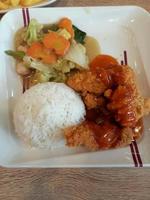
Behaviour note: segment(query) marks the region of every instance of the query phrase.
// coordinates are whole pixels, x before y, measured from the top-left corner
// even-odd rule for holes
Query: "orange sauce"
[[[97,56],[96,56],[90,64],[90,69],[96,71],[100,69],[100,68],[104,68],[109,67],[113,65],[117,65],[119,64],[117,60],[113,57],[108,55],[101,54]]]

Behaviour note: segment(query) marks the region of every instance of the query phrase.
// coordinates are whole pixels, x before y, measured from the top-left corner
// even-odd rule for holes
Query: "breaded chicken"
[[[86,121],[79,125],[71,127],[65,130],[65,134],[68,146],[78,146],[82,145],[87,147],[92,150],[103,149],[107,149],[115,147],[120,147],[125,146],[131,143],[134,138],[139,139],[142,135],[142,123],[140,122],[142,117],[150,112],[150,99],[145,99],[141,96],[136,83],[134,72],[129,66],[116,65],[105,68],[99,69],[99,74],[90,71],[85,71],[79,72],[70,77],[67,83],[73,89],[80,93],[86,106],[88,110],[101,106],[110,113],[110,118],[103,119],[101,124],[97,125],[98,121],[95,117],[93,122],[88,122]],[[91,123],[94,124],[92,127],[91,129]],[[99,114],[101,118],[101,113],[99,113]]]
[[[85,70],[76,73],[70,77],[69,78],[67,82],[67,85],[74,89],[75,91],[83,93],[87,92],[100,95],[101,94],[106,90],[106,86],[105,85],[101,80],[99,76],[97,76],[97,74],[91,71]]]
[[[144,100],[144,97],[142,97],[138,89],[135,77],[134,71],[128,66],[118,66],[117,69],[113,70],[116,72],[111,76],[113,76],[114,82],[116,85],[116,89],[112,90],[111,93],[108,98],[109,100],[107,107],[110,111],[114,112],[115,117],[116,121],[120,123],[122,126],[127,127],[134,127],[137,121],[145,115],[145,114],[150,112],[150,101],[146,100]]]
[[[119,122],[122,126],[127,127],[134,127],[137,121],[138,120],[136,106],[137,108],[136,102],[136,98],[137,98],[132,87],[128,85],[119,85],[114,91],[110,98],[109,97],[110,102],[107,106],[108,110],[114,112],[114,116],[117,122]]]
[[[92,109],[98,107],[103,106],[105,101],[103,97],[97,97],[96,95],[89,93],[85,93],[87,94],[81,95],[83,96],[83,100],[87,108],[88,109]]]
[[[99,148],[99,146],[95,139],[95,136],[93,131],[89,128],[88,123],[84,122],[82,124],[65,129],[65,136],[67,141],[67,145],[72,147],[79,146],[84,146],[90,149],[91,150],[98,150]]]
[[[84,146],[91,150],[105,149],[121,147],[125,146],[131,143],[133,139],[133,135],[132,130],[131,128],[124,128],[120,129],[116,126],[109,123],[107,123],[102,126],[96,125],[99,130],[99,133],[97,133],[95,132],[95,128],[93,129],[89,126],[88,122],[83,122],[82,124],[65,129],[65,136],[67,141],[67,145],[70,146],[74,147],[75,146]]]

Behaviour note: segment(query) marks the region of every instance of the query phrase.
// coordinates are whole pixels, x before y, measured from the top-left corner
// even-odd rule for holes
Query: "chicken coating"
[[[99,74],[94,73],[94,72],[89,70],[83,71],[78,72],[72,76],[68,79],[67,84],[72,88],[78,92],[80,92],[83,97],[84,102],[88,109],[95,108],[98,106],[103,105],[99,96],[104,95],[109,101],[107,107],[109,110],[113,112],[116,120],[118,122],[123,126],[128,127],[134,127],[135,123],[142,117],[144,111],[143,110],[144,102],[137,89],[135,77],[134,72],[129,66],[116,65],[105,68],[99,69]]]
[[[122,126],[127,127],[134,127],[136,123],[138,118],[137,119],[136,101],[136,97],[135,95],[132,87],[126,85],[126,86],[119,85],[113,93],[109,100],[110,100],[110,102],[107,106],[108,110],[114,112],[114,116],[117,122],[119,122]]]
[[[67,141],[67,145],[72,147],[79,146],[85,146],[91,150],[98,150],[99,148],[99,146],[95,139],[94,133],[89,127],[88,123],[84,122],[82,124],[75,126],[69,127],[71,128],[66,128],[64,133]]]
[[[69,78],[67,82],[68,86],[69,86],[75,90],[75,91],[83,93],[87,92],[100,95],[101,94],[106,90],[106,86],[105,85],[101,80],[99,76],[95,73],[91,71],[85,70],[76,73],[70,77]]]
[[[107,122],[101,126],[93,123],[89,122],[86,121],[79,125],[70,127],[70,128],[65,129],[65,136],[67,141],[67,145],[70,146],[74,147],[75,146],[84,146],[91,150],[106,149],[121,147],[125,146],[131,143],[133,139],[133,135],[132,130],[131,128],[119,128],[109,122]],[[92,124],[92,128],[91,126]]]
[[[87,94],[81,95],[83,96],[83,100],[88,110],[91,109],[102,106],[104,105],[105,101],[103,97],[97,97],[96,95],[89,93],[85,93]]]
[[[64,130],[68,146],[78,146],[82,145],[92,150],[105,149],[120,147],[125,146],[131,143],[133,139],[139,139],[142,135],[143,130],[142,117],[150,112],[150,99],[145,99],[141,96],[137,86],[134,71],[128,66],[117,65],[99,69],[98,74],[94,72],[89,70],[78,72],[69,78],[67,84],[72,88],[81,94],[82,97],[87,109],[87,114],[86,119],[91,121],[86,121],[79,125],[68,128]],[[93,109],[98,111],[93,113]],[[104,109],[104,113],[100,112]]]

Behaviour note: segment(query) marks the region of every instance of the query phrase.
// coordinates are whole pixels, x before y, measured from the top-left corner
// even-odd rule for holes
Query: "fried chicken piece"
[[[122,128],[121,132],[120,137],[115,146],[114,145],[115,148],[127,146],[127,145],[131,144],[131,143],[133,140],[133,132],[131,128],[127,127],[128,128],[124,127],[126,128]]]
[[[132,85],[133,88],[137,87],[136,86],[135,76],[134,72],[132,68],[126,65],[120,65],[113,67],[112,71],[113,70],[112,74],[113,78],[113,82],[115,82],[115,84],[120,85],[124,85],[129,84],[127,85]]]
[[[107,89],[110,88],[115,85],[115,86],[120,85],[133,84],[134,88],[135,86],[135,79],[133,70],[128,66],[120,65],[112,65],[104,68],[100,68],[98,72],[102,82],[107,86]]]
[[[75,126],[73,126],[69,128],[67,128],[64,130],[66,139],[67,141],[67,145],[72,147],[79,146],[84,146],[90,149],[91,150],[98,150],[99,148],[99,146],[95,139],[95,137],[94,133],[89,127],[88,123],[84,122],[82,124]]]
[[[87,71],[81,71],[76,73],[70,77],[69,78],[67,82],[68,86],[69,86],[75,90],[75,91],[80,92],[87,92],[100,95],[101,94],[106,90],[106,86],[105,85],[101,80],[99,76],[95,73],[91,71],[85,70]]]
[[[81,124],[77,126],[73,126],[69,128],[65,129],[65,136],[67,141],[67,145],[70,146],[74,147],[75,146],[84,146],[91,150],[106,149],[121,147],[125,146],[131,143],[133,139],[133,135],[132,130],[131,128],[119,128],[115,125],[109,122],[107,122],[101,125],[98,125],[94,123],[85,121]]]
[[[111,71],[113,78],[114,82],[117,86],[116,89],[111,92],[111,95],[107,96],[110,101],[110,103],[108,103],[107,108],[114,113],[116,121],[120,123],[120,125],[124,126],[125,127],[134,127],[136,123],[144,114],[144,99],[140,94],[138,90],[133,70],[128,66],[116,66],[116,67],[112,73]],[[105,95],[106,91],[104,94]]]
[[[94,73],[90,71],[86,71],[78,72],[68,79],[67,84],[78,92],[80,92],[87,109],[88,107],[86,119],[92,121],[86,121],[79,125],[75,126],[65,129],[65,137],[66,137],[68,146],[78,146],[82,145],[92,150],[105,149],[120,147],[125,146],[131,143],[133,139],[139,139],[142,135],[143,127],[141,123],[139,123],[139,119],[150,112],[150,99],[144,99],[140,94],[138,90],[133,70],[127,66],[123,66],[118,65],[105,68],[99,69],[99,75]],[[108,113],[110,117],[101,113],[101,108],[104,108]],[[101,97],[106,101],[99,101]],[[98,109],[95,107],[104,105]],[[98,126],[99,120],[100,118],[100,123]],[[96,109],[99,112],[95,112]]]
[[[92,109],[97,107],[102,106],[104,105],[104,101],[105,102],[103,97],[97,97],[96,95],[89,93],[85,93],[87,94],[81,95],[83,96],[83,100],[87,108],[88,109]]]
[[[122,126],[127,127],[134,127],[138,119],[137,117],[136,102],[136,97],[134,93],[133,88],[127,85],[125,86],[119,85],[116,90],[115,90],[110,98],[110,102],[107,106],[107,107],[110,111],[114,112],[115,117],[116,121],[120,123]]]

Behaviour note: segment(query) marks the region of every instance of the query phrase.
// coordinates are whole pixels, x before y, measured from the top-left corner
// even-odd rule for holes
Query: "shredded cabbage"
[[[88,64],[89,62],[88,58],[86,54],[86,50],[84,46],[82,44],[78,43],[77,43],[74,41],[73,41],[68,52],[64,57],[65,59],[77,64],[79,66],[85,69],[86,69],[88,68]]]
[[[23,59],[23,60],[25,63],[27,67],[38,70],[41,72],[46,73],[53,73],[54,69],[53,71],[53,67],[52,69],[49,65],[44,64],[41,62],[29,56],[25,56]]]
[[[40,31],[41,31],[43,27],[44,26],[36,21],[38,20],[32,19],[31,20],[28,26],[25,36],[24,40],[26,41],[29,46],[30,44],[41,39],[41,36]]]
[[[65,82],[67,78],[66,74],[63,72],[66,71],[66,72],[70,71],[70,67],[68,71],[68,69],[66,64],[65,66],[67,69],[61,68],[64,70],[58,70],[59,65],[61,66],[62,66],[62,62],[56,64],[54,65],[48,65],[44,64],[41,62],[28,56],[25,56],[23,60],[24,60],[26,67],[28,67],[36,70],[36,72],[32,79],[34,80],[34,78],[37,82],[38,83],[50,81],[59,82]],[[59,64],[61,63],[61,65]]]

